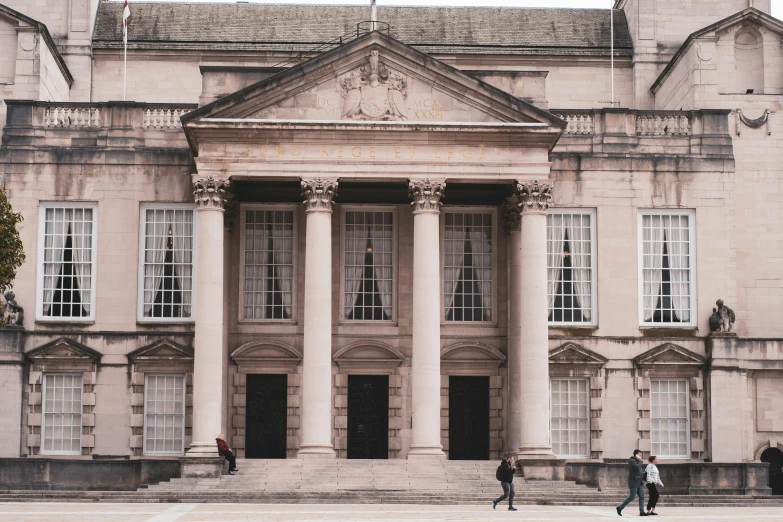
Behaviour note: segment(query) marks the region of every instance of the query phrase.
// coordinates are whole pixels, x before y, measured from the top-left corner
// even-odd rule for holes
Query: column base
[[[406,458],[410,460],[425,459],[445,459],[446,455],[443,450],[441,445],[434,446],[428,445],[412,445],[409,450]]]
[[[215,441],[209,442],[192,442],[186,453],[186,458],[217,458],[219,457],[217,445]]]
[[[180,476],[183,478],[217,478],[221,477],[225,459],[219,456],[213,457],[199,457],[187,456],[180,459]]]
[[[297,458],[304,459],[332,459],[336,458],[336,452],[331,444],[323,444],[312,443],[308,444],[302,444],[297,454]]]

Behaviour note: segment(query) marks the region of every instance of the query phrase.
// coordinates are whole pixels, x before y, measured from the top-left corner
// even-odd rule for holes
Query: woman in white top
[[[648,460],[651,462],[647,465],[645,470],[647,487],[650,493],[647,507],[648,515],[659,515],[654,511],[659,497],[657,486],[664,486],[660,479],[659,472],[657,466],[658,460],[656,456],[650,456]]]

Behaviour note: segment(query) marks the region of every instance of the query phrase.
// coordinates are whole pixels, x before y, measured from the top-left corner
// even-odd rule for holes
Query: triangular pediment
[[[431,123],[445,122],[486,124],[491,123],[535,123],[562,129],[566,123],[555,116],[497,88],[493,87],[378,31],[363,36],[209,104],[182,117],[185,124],[205,119],[312,121],[396,121]]]
[[[573,342],[567,342],[560,346],[549,351],[549,364],[591,365],[602,365],[606,363],[608,359],[597,353]]]
[[[59,361],[65,360],[72,361],[99,362],[102,354],[76,341],[66,338],[60,338],[45,344],[26,353],[26,357],[34,362]]]
[[[671,343],[667,343],[651,349],[634,358],[634,364],[639,367],[652,366],[700,366],[705,364],[705,358],[681,346]]]
[[[192,348],[186,347],[168,339],[163,339],[138,349],[128,354],[128,359],[132,361],[147,360],[193,360],[194,352]]]

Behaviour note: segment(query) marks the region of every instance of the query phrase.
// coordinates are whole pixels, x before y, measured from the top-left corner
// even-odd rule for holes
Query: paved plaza
[[[517,512],[510,512],[504,507],[494,511],[488,506],[337,505],[309,504],[297,505],[222,504],[156,504],[14,503],[1,503],[0,508],[0,522],[63,522],[89,520],[93,522],[212,522],[233,521],[295,522],[326,521],[353,522],[396,522],[463,521],[480,522],[502,520],[529,521],[594,521],[610,519],[620,520],[612,507],[559,506],[521,506]],[[780,510],[776,508],[668,508],[660,506],[660,510],[666,521],[726,521],[781,520]],[[635,519],[638,515],[631,509],[626,509],[623,519]]]

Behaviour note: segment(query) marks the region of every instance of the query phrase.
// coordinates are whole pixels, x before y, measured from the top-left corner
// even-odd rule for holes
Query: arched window
[[[735,37],[735,88],[737,93],[749,93],[762,94],[764,89],[764,70],[762,40],[761,34],[753,28],[747,27],[738,31]]]

